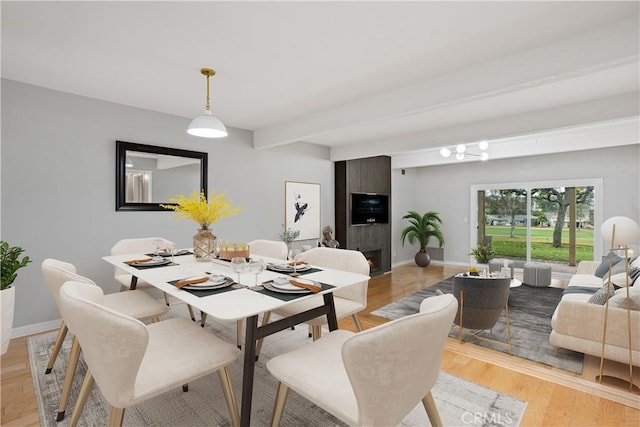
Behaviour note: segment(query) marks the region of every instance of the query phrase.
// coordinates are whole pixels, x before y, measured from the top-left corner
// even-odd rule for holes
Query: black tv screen
[[[351,225],[385,224],[389,222],[389,210],[388,195],[360,193],[351,193]]]

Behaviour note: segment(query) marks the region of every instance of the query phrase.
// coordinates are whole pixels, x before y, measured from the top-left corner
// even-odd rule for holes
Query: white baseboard
[[[59,329],[62,320],[60,319],[53,320],[24,326],[15,328],[12,329],[11,337],[14,338],[26,336],[49,331]]]

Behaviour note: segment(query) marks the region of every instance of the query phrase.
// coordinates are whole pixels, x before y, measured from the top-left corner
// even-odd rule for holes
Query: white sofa
[[[594,293],[582,293],[578,292],[564,294],[552,317],[552,331],[550,335],[550,343],[554,346],[601,357],[605,306],[588,302]],[[616,290],[616,296],[609,300],[605,354],[605,358],[627,364],[629,360],[629,354],[627,320],[627,310],[613,305],[626,306],[626,288]],[[592,261],[581,261],[578,266],[576,274],[571,277],[568,287],[601,288],[609,276],[605,274],[604,279],[596,276],[595,271],[601,263]],[[637,301],[640,294],[640,279],[636,279],[635,285],[628,289],[633,294],[632,301],[635,309],[630,312],[631,324],[631,334],[632,364],[640,367],[640,311],[638,311]],[[626,274],[618,275],[611,282],[618,284],[625,283]],[[640,267],[640,257],[631,264],[631,267]]]

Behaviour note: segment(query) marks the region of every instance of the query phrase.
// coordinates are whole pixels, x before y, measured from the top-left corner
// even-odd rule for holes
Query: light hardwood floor
[[[460,344],[456,339],[449,339],[443,354],[442,370],[528,402],[522,426],[640,426],[640,396],[628,392],[624,389],[596,383],[592,378],[594,360],[585,361],[585,374],[579,376],[470,344]],[[39,425],[26,344],[26,337],[12,339],[8,352],[1,359],[1,416],[0,423],[3,427]],[[410,264],[394,268],[392,272],[370,280],[367,312],[361,314],[360,318],[365,329],[384,323],[385,319],[369,314],[374,310],[462,271],[462,267],[432,265],[425,269]],[[354,330],[351,320],[342,320],[339,328]]]

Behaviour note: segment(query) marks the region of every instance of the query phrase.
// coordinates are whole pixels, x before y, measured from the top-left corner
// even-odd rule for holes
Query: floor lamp
[[[627,313],[627,325],[629,360],[629,390],[638,390],[638,388],[633,382],[633,366],[632,362],[630,296],[629,285],[629,246],[638,244],[640,240],[640,228],[636,222],[629,218],[620,216],[616,216],[608,219],[603,224],[601,228],[601,234],[603,239],[610,243],[610,259],[607,286],[607,295],[610,295],[611,279],[613,263],[613,258],[616,253],[623,253],[623,262],[627,263],[625,269],[626,275]],[[599,375],[596,378],[600,384],[605,376],[603,372],[608,315],[608,309],[609,303],[608,297],[605,306],[602,345]]]

